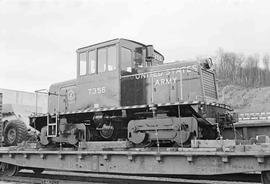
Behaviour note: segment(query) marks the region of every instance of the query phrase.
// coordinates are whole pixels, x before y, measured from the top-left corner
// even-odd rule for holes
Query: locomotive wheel
[[[12,120],[8,122],[5,128],[4,135],[4,142],[6,146],[14,146],[23,141],[24,141],[27,136],[27,128],[24,122],[23,122],[19,120]]]
[[[150,141],[146,141],[138,144],[133,143],[134,145],[134,147],[139,148],[147,148],[151,147],[156,143],[151,141]]]
[[[32,169],[35,175],[38,175],[42,173],[45,169],[41,168],[34,168]]]
[[[116,133],[117,135],[117,128],[110,123],[109,125],[103,124],[102,128],[99,129],[99,133],[102,138],[108,140],[113,140],[117,137]]]
[[[262,184],[269,184],[270,182],[270,171],[262,171],[261,176],[261,180]]]
[[[19,167],[15,165],[4,163],[0,163],[0,172],[2,176],[14,176],[18,173],[19,169]]]

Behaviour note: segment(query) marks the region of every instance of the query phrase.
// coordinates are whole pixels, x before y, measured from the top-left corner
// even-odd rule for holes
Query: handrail
[[[136,76],[141,75],[151,74],[155,73],[159,73],[169,71],[184,70],[190,70],[196,72],[198,72],[198,70],[195,70],[191,68],[183,67],[179,67],[181,68],[173,68],[161,70],[156,71],[152,71],[140,73],[128,75],[120,76],[120,79],[125,78]]]

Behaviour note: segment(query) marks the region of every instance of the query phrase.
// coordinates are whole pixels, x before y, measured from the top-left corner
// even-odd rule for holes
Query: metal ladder
[[[55,137],[57,136],[58,128],[59,115],[58,114],[52,115],[52,116],[48,114],[47,117],[47,137]]]
[[[60,96],[65,96],[66,98],[66,95],[60,95],[60,91],[57,92],[59,93],[51,93],[46,90],[46,89],[43,89],[35,91],[36,93],[36,115],[38,114],[37,111],[38,107],[37,109],[38,102],[37,97],[38,99],[38,93],[41,93],[49,95],[53,95],[57,96],[57,110],[56,114],[53,115],[47,114],[47,137],[57,137],[58,131],[59,118],[60,108]]]

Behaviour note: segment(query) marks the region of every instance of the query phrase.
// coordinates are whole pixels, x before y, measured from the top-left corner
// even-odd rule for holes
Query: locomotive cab
[[[97,108],[104,107],[108,108],[115,107],[150,104],[171,103],[181,101],[190,101],[194,100],[213,101],[217,101],[217,93],[215,77],[213,73],[208,68],[197,61],[189,62],[177,62],[164,64],[164,57],[150,45],[146,45],[133,41],[125,39],[117,39],[77,49],[77,78],[73,80],[59,83],[52,85],[49,90],[51,94],[59,94],[49,96],[49,113],[63,112],[67,112],[79,110],[84,110],[88,108]]]
[[[165,58],[158,52],[154,50],[152,46],[147,46],[134,41],[123,39],[117,39],[77,49],[77,79],[69,81],[53,84],[50,88],[50,93],[53,94],[59,94],[59,97],[56,95],[49,96],[49,113],[60,112],[65,112],[89,108],[110,107],[128,105],[143,104],[138,99],[131,103],[127,102],[126,98],[135,93],[133,92],[129,92],[127,88],[128,87],[124,82],[120,80],[122,76],[130,75],[146,71],[148,66],[154,66],[162,64]],[[138,96],[137,99],[141,97],[142,96]]]

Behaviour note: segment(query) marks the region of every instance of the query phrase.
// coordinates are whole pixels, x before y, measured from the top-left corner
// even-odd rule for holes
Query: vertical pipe
[[[153,76],[152,74],[151,81],[151,101],[152,105],[154,102],[154,89],[153,80]]]
[[[61,112],[60,111],[60,90],[58,88],[57,96],[58,100],[57,98],[57,113]]]
[[[55,125],[55,130],[54,134],[56,134],[54,136],[56,137],[57,136],[58,128],[58,121],[60,110],[60,90],[58,87],[57,98],[58,96],[57,102],[58,100],[57,105],[57,112],[55,118],[55,124],[54,127]],[[61,144],[62,144],[60,139],[60,145],[62,148]]]
[[[183,86],[182,73],[182,69],[180,69],[180,100],[183,100]]]
[[[49,127],[50,121],[50,116],[48,112],[47,115],[47,136],[51,135],[50,134],[50,125]]]
[[[179,80],[180,86],[180,99],[182,102],[183,98],[183,89],[182,74],[182,69],[180,69],[180,75],[179,73],[180,80],[179,78],[180,82]],[[181,124],[181,108],[179,103],[177,110],[178,110],[178,117]],[[183,151],[183,144],[182,137],[180,134],[180,139],[182,151]]]
[[[37,108],[38,104],[38,94],[39,93],[35,92],[35,102],[36,100],[35,109],[35,114],[37,117],[38,106]]]
[[[178,106],[178,113],[180,124],[181,122],[181,108],[179,104]],[[181,134],[180,136],[181,148],[183,149],[183,142]],[[181,130],[180,129],[180,131],[181,131]],[[182,151],[183,151],[184,150],[182,150]]]

